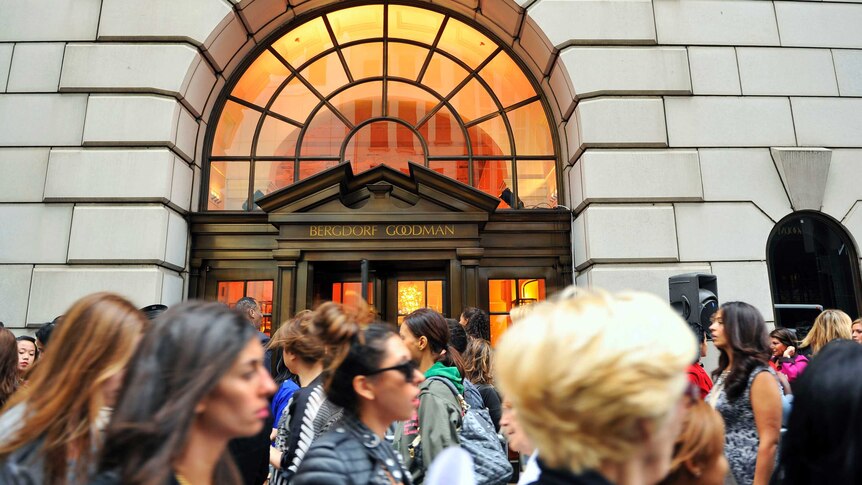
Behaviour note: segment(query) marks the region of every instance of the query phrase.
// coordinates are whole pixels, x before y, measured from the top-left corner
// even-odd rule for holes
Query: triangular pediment
[[[448,213],[462,218],[472,213],[474,220],[487,220],[488,215],[494,212],[501,201],[495,197],[417,164],[409,163],[409,174],[405,174],[384,164],[354,175],[350,162],[346,162],[274,192],[258,200],[257,204],[270,215],[270,222],[286,221],[304,214],[311,214],[352,217],[388,216],[397,218],[415,216],[431,217]]]

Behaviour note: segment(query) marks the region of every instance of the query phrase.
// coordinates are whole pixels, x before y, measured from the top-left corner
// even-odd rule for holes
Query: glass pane
[[[273,296],[273,281],[268,281],[248,281],[247,284],[246,296],[253,298],[258,302],[263,317],[260,331],[270,336],[272,318]]]
[[[290,161],[283,161],[269,162],[255,161],[254,186],[254,199],[256,202],[259,198],[269,194],[294,182],[294,162]]]
[[[347,125],[328,108],[324,106],[320,109],[307,127],[303,138],[301,142],[301,155],[314,157],[327,156],[339,156],[342,144],[349,134],[350,130]]]
[[[314,94],[297,78],[293,78],[277,95],[276,99],[271,106],[270,110],[301,123],[305,122],[312,110],[322,101]]]
[[[358,80],[370,77],[378,77],[383,75],[383,47],[382,43],[373,43],[369,44],[361,44],[345,48],[341,51],[343,55],[354,80]]]
[[[520,199],[527,208],[557,208],[558,199],[555,169],[556,162],[552,160],[518,160],[517,165],[518,189]]]
[[[410,80],[415,81],[428,54],[428,49],[408,44],[396,43],[390,43],[388,47],[388,76],[393,77],[402,77]]]
[[[498,197],[502,200],[498,208],[511,208],[514,203],[514,194],[511,189],[511,161],[507,160],[473,160],[473,167],[474,187],[491,195]]]
[[[519,279],[518,281],[520,296],[519,306],[545,300],[545,280],[541,278],[539,279]]]
[[[273,44],[273,48],[286,60],[296,68],[316,55],[321,53],[333,46],[328,32],[322,18],[318,17],[306,23],[287,33]]]
[[[429,280],[427,283],[427,289],[426,306],[438,312],[443,313],[443,280]]]
[[[389,38],[398,38],[412,40],[431,45],[438,32],[444,16],[442,14],[424,9],[401,5],[390,5],[389,8],[388,20]]]
[[[403,120],[413,126],[429,112],[434,107],[439,103],[439,99],[427,91],[416,86],[400,82],[394,82],[390,81],[388,84],[388,112],[389,116],[395,117]]]
[[[465,123],[469,122],[491,113],[498,109],[492,98],[488,92],[476,79],[472,79],[462,88],[458,92],[450,101],[453,108],[462,118]]]
[[[522,71],[509,55],[501,51],[479,72],[480,76],[487,82],[491,89],[499,99],[504,108],[536,95],[535,91],[530,82]]]
[[[411,129],[399,123],[388,121],[377,121],[364,126],[357,131],[348,143],[343,158],[352,162],[355,174],[381,164],[389,166],[405,173],[409,173],[408,161],[424,164],[424,152],[419,139]]]
[[[492,53],[497,48],[496,44],[475,29],[457,20],[450,18],[447,23],[440,40],[438,44],[439,49],[446,51],[464,62],[469,66],[474,69]]]
[[[325,160],[321,161],[315,160],[303,160],[298,163],[300,163],[299,176],[298,180],[301,180],[335,166],[339,164],[340,162],[333,160]]]
[[[495,346],[499,339],[511,325],[511,319],[509,315],[489,315],[490,325],[491,345]]]
[[[383,5],[368,5],[349,8],[337,11],[327,14],[328,19],[332,28],[336,41],[340,44],[344,44],[348,42],[370,38],[379,38],[383,36]]]
[[[325,97],[331,93],[336,89],[348,83],[347,77],[340,59],[337,53],[333,52],[316,61],[299,73],[319,92]]]
[[[219,281],[217,289],[217,301],[226,305],[231,308],[234,308],[239,299],[240,299],[244,296],[245,282],[243,281]]]
[[[213,140],[212,151],[212,156],[249,156],[251,151],[251,144],[258,121],[261,115],[258,111],[245,107],[232,101],[227,101],[218,122]]]
[[[513,301],[517,298],[516,289],[516,280],[512,279],[492,279],[488,281],[489,287],[489,313],[509,313],[513,305]]]
[[[508,135],[504,121],[499,115],[494,118],[468,128],[468,133],[470,137],[474,156],[490,156],[511,155],[511,148]]]
[[[547,116],[540,101],[536,101],[527,105],[507,113],[515,141],[515,150],[518,155],[532,155],[536,156],[547,155],[552,156],[554,152],[552,139]]]
[[[445,160],[441,161],[436,160],[428,162],[428,167],[438,173],[456,180],[469,186],[469,165],[467,160]]]
[[[232,96],[242,99],[261,106],[265,106],[277,88],[291,75],[287,67],[268,51],[264,51],[251,65],[238,82],[231,93]]]
[[[247,203],[250,166],[249,162],[234,162],[214,161],[210,164],[208,210],[244,210]]]
[[[331,98],[331,103],[346,117],[355,125],[374,117],[378,117],[382,116],[382,95],[383,83],[380,81],[373,81],[353,86]]]
[[[468,154],[467,143],[462,126],[448,108],[444,107],[439,110],[425,123],[418,130],[425,140],[428,145],[429,155],[434,156],[459,156]]]
[[[345,307],[354,308],[358,308],[362,302],[361,288],[362,286],[361,282],[345,282],[341,283],[335,283],[333,286],[333,300],[342,303]],[[373,284],[368,282],[368,303],[373,302]],[[340,300],[335,300],[335,286],[338,285],[341,287]]]
[[[402,316],[407,315],[414,311],[426,307],[426,302],[425,281],[398,281],[397,286],[397,301],[398,315]]]
[[[279,119],[267,116],[264,122],[257,141],[256,152],[256,156],[282,156],[291,157],[295,156],[295,150],[301,128],[283,121]]]
[[[421,80],[423,84],[435,91],[443,97],[446,97],[461,82],[467,77],[468,72],[453,61],[439,54],[434,54],[431,59],[424,75]]]

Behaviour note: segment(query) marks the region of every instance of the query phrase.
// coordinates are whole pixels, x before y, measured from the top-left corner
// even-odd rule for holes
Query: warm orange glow
[[[235,307],[237,302],[242,298],[247,296],[255,299],[258,304],[263,315],[260,330],[268,335],[271,331],[273,304],[273,281],[269,280],[261,281],[222,281],[218,282],[217,295],[217,300],[221,303],[225,304],[231,308]]]
[[[400,324],[403,317],[416,310],[423,308],[429,308],[439,312],[443,312],[443,284],[442,280],[416,280],[414,281],[399,281],[397,284],[397,305],[399,318],[398,323]]]
[[[414,6],[379,3],[346,8],[313,18],[285,34],[257,56],[231,89],[212,132],[209,210],[254,210],[241,194],[265,194],[339,162],[334,159],[350,160],[359,171],[384,163],[406,172],[408,159],[504,199],[500,208],[555,207],[557,203],[556,160],[553,126],[527,74],[499,44],[467,24],[448,15]],[[260,170],[260,156],[277,165],[277,170]],[[250,170],[244,177],[233,173],[242,167]],[[367,124],[358,134],[351,131]],[[384,17],[389,30],[384,33]]]
[[[536,302],[545,300],[545,279],[492,279],[488,281],[489,295],[489,306],[491,334],[492,346],[512,324],[509,314],[516,306],[528,305]]]

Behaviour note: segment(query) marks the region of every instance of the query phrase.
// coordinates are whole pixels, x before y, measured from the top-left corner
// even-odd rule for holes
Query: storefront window
[[[261,281],[219,281],[217,291],[217,300],[221,303],[227,304],[230,308],[234,308],[239,300],[244,297],[249,297],[253,298],[257,301],[263,316],[260,331],[270,336],[272,327],[273,281],[269,280],[263,280]]]
[[[356,174],[383,163],[407,174],[410,162],[421,164],[502,199],[501,208],[527,209],[557,206],[557,157],[550,119],[534,84],[502,45],[466,23],[446,14],[413,6],[376,3],[337,10],[303,22],[268,45],[232,83],[223,105],[216,109],[209,141],[209,210],[247,211],[258,210],[254,200],[339,163],[350,162]]]
[[[768,247],[768,260],[773,300],[776,306],[775,315],[777,325],[793,328],[800,328],[804,334],[819,312],[816,307],[841,309],[855,319],[859,315],[858,296],[860,292],[857,255],[853,244],[846,232],[836,223],[817,213],[795,213],[777,224],[770,237]]]
[[[494,346],[501,335],[512,325],[510,314],[513,308],[530,304],[545,300],[545,279],[492,279],[488,281],[489,287],[489,307],[491,342]]]
[[[337,282],[332,284],[332,300],[337,303],[341,303],[346,307],[354,309],[360,308],[363,301],[361,292],[362,288],[361,282]],[[368,287],[367,291],[368,295],[366,302],[370,305],[374,300],[374,289],[372,283],[368,283]]]
[[[442,313],[444,312],[443,303],[443,280],[416,280],[414,281],[398,281],[397,286],[397,321],[400,326],[404,318],[412,312],[421,308],[429,308]]]

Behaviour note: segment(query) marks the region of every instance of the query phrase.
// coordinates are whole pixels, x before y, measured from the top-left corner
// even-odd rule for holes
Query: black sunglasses
[[[366,376],[375,375],[387,371],[396,370],[403,374],[407,383],[413,383],[415,379],[415,373],[418,368],[417,364],[411,360],[400,364],[389,367],[379,369],[365,373]]]

